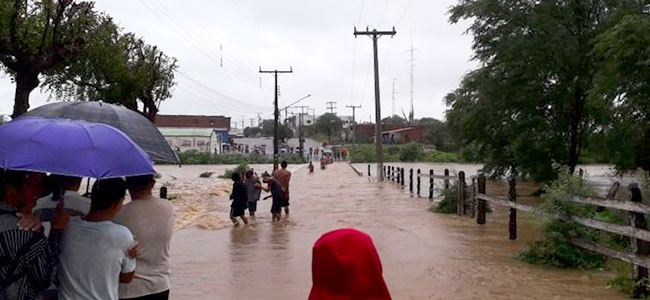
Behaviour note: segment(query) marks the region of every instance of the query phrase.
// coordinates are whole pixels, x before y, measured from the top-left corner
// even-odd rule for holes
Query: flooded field
[[[418,198],[388,182],[379,184],[358,176],[347,164],[337,163],[324,170],[316,169],[314,174],[308,174],[306,168],[295,165],[291,188],[291,216],[278,223],[271,223],[269,201],[262,201],[258,206],[258,217],[249,227],[233,228],[228,219],[228,193],[230,182],[223,179],[199,178],[200,173],[212,170],[220,174],[229,166],[164,166],[158,169],[163,174],[159,182],[170,185],[169,193],[180,195],[174,202],[178,210],[178,228],[173,243],[173,278],[172,299],[306,299],[311,286],[311,247],[321,234],[337,228],[353,227],[366,231],[373,237],[384,266],[384,276],[394,299],[623,299],[624,295],[607,288],[606,283],[614,275],[610,272],[548,269],[517,261],[512,257],[539,235],[534,221],[525,213],[519,214],[519,241],[508,241],[506,211],[499,208],[489,215],[486,225],[480,226],[468,218],[430,213],[427,209],[432,205],[427,198]],[[367,165],[359,165],[360,169],[367,171]],[[255,166],[259,171],[269,166]],[[445,165],[434,165],[436,169]]]

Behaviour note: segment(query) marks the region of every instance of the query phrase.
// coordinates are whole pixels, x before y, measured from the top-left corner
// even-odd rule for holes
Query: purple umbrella
[[[128,137],[123,133],[115,128],[108,125],[87,122],[78,120],[50,119],[34,117],[20,118],[0,126],[0,167],[7,169],[43,172],[80,177],[105,178],[151,174],[155,173],[150,157]]]

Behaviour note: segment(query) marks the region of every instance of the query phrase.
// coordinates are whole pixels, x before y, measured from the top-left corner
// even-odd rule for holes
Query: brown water
[[[321,234],[337,228],[352,227],[367,231],[373,238],[384,266],[384,276],[394,299],[620,299],[623,295],[606,287],[606,282],[613,276],[611,272],[549,269],[531,265],[513,259],[514,255],[525,248],[527,242],[538,237],[538,231],[531,218],[523,213],[519,215],[519,241],[508,241],[506,210],[498,208],[488,216],[487,224],[479,226],[470,218],[429,213],[430,200],[415,197],[391,183],[373,183],[366,177],[358,177],[347,164],[337,163],[323,171],[316,169],[314,174],[308,174],[305,167],[294,170],[291,186],[291,217],[274,224],[269,217],[270,201],[261,201],[258,206],[259,217],[249,226],[234,229],[227,222],[228,206],[227,195],[219,192],[209,197],[211,190],[222,190],[228,181],[212,179],[198,179],[198,174],[208,169],[225,168],[209,166],[186,166],[181,169],[161,166],[162,180],[174,185],[170,193],[179,193],[190,199],[182,203],[183,207],[198,205],[203,214],[214,216],[217,225],[208,230],[200,229],[201,216],[179,228],[173,240],[172,299],[306,299],[311,286],[311,247]],[[499,183],[487,188],[498,194]],[[174,173],[176,179],[168,177]]]

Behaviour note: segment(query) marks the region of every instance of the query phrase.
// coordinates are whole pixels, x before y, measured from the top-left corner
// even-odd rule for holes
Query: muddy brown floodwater
[[[368,177],[359,177],[346,163],[335,163],[324,170],[316,169],[314,174],[308,174],[306,168],[295,166],[291,186],[291,216],[273,224],[270,217],[270,201],[261,201],[258,206],[258,218],[249,226],[234,228],[228,224],[228,182],[220,179],[199,179],[198,174],[210,170],[224,171],[223,166],[158,167],[163,176],[160,180],[170,185],[170,194],[181,195],[175,202],[180,220],[172,245],[172,299],[307,299],[311,286],[311,246],[324,232],[340,228],[352,227],[367,231],[373,238],[382,261],[386,282],[394,299],[623,299],[624,295],[607,288],[606,282],[614,276],[611,272],[549,269],[524,263],[512,258],[539,235],[535,222],[527,214],[519,213],[519,241],[508,241],[506,210],[498,208],[488,216],[487,225],[479,226],[472,219],[428,212],[431,202],[425,198],[418,198],[388,182],[380,183],[370,182]]]

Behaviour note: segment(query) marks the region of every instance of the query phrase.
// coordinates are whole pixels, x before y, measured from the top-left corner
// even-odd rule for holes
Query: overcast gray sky
[[[415,47],[414,92],[415,117],[443,118],[445,108],[442,98],[456,87],[463,75],[477,65],[471,60],[471,36],[463,35],[468,23],[449,24],[447,11],[455,0],[215,0],[101,0],[96,2],[96,8],[111,15],[121,27],[142,37],[149,43],[159,46],[165,53],[178,59],[180,68],[173,96],[161,105],[161,114],[219,114],[233,117],[234,122],[245,116],[247,126],[260,112],[263,118],[272,118],[273,78],[270,74],[259,74],[257,69],[293,69],[294,73],[280,76],[280,106],[288,104],[308,94],[313,95],[302,103],[315,108],[318,115],[326,111],[326,101],[336,101],[338,115],[352,115],[346,105],[362,105],[357,112],[358,120],[368,122],[372,113],[374,121],[374,95],[372,65],[372,42],[368,36],[353,37],[353,27],[388,30],[395,26],[397,33],[393,38],[383,36],[379,41],[380,81],[383,117],[392,114],[393,82],[395,78],[395,113],[401,115],[402,108],[408,115],[410,104],[410,47]],[[13,106],[14,86],[7,75],[0,75],[0,114],[10,114]],[[49,96],[38,89],[31,94],[31,108],[45,104]]]

